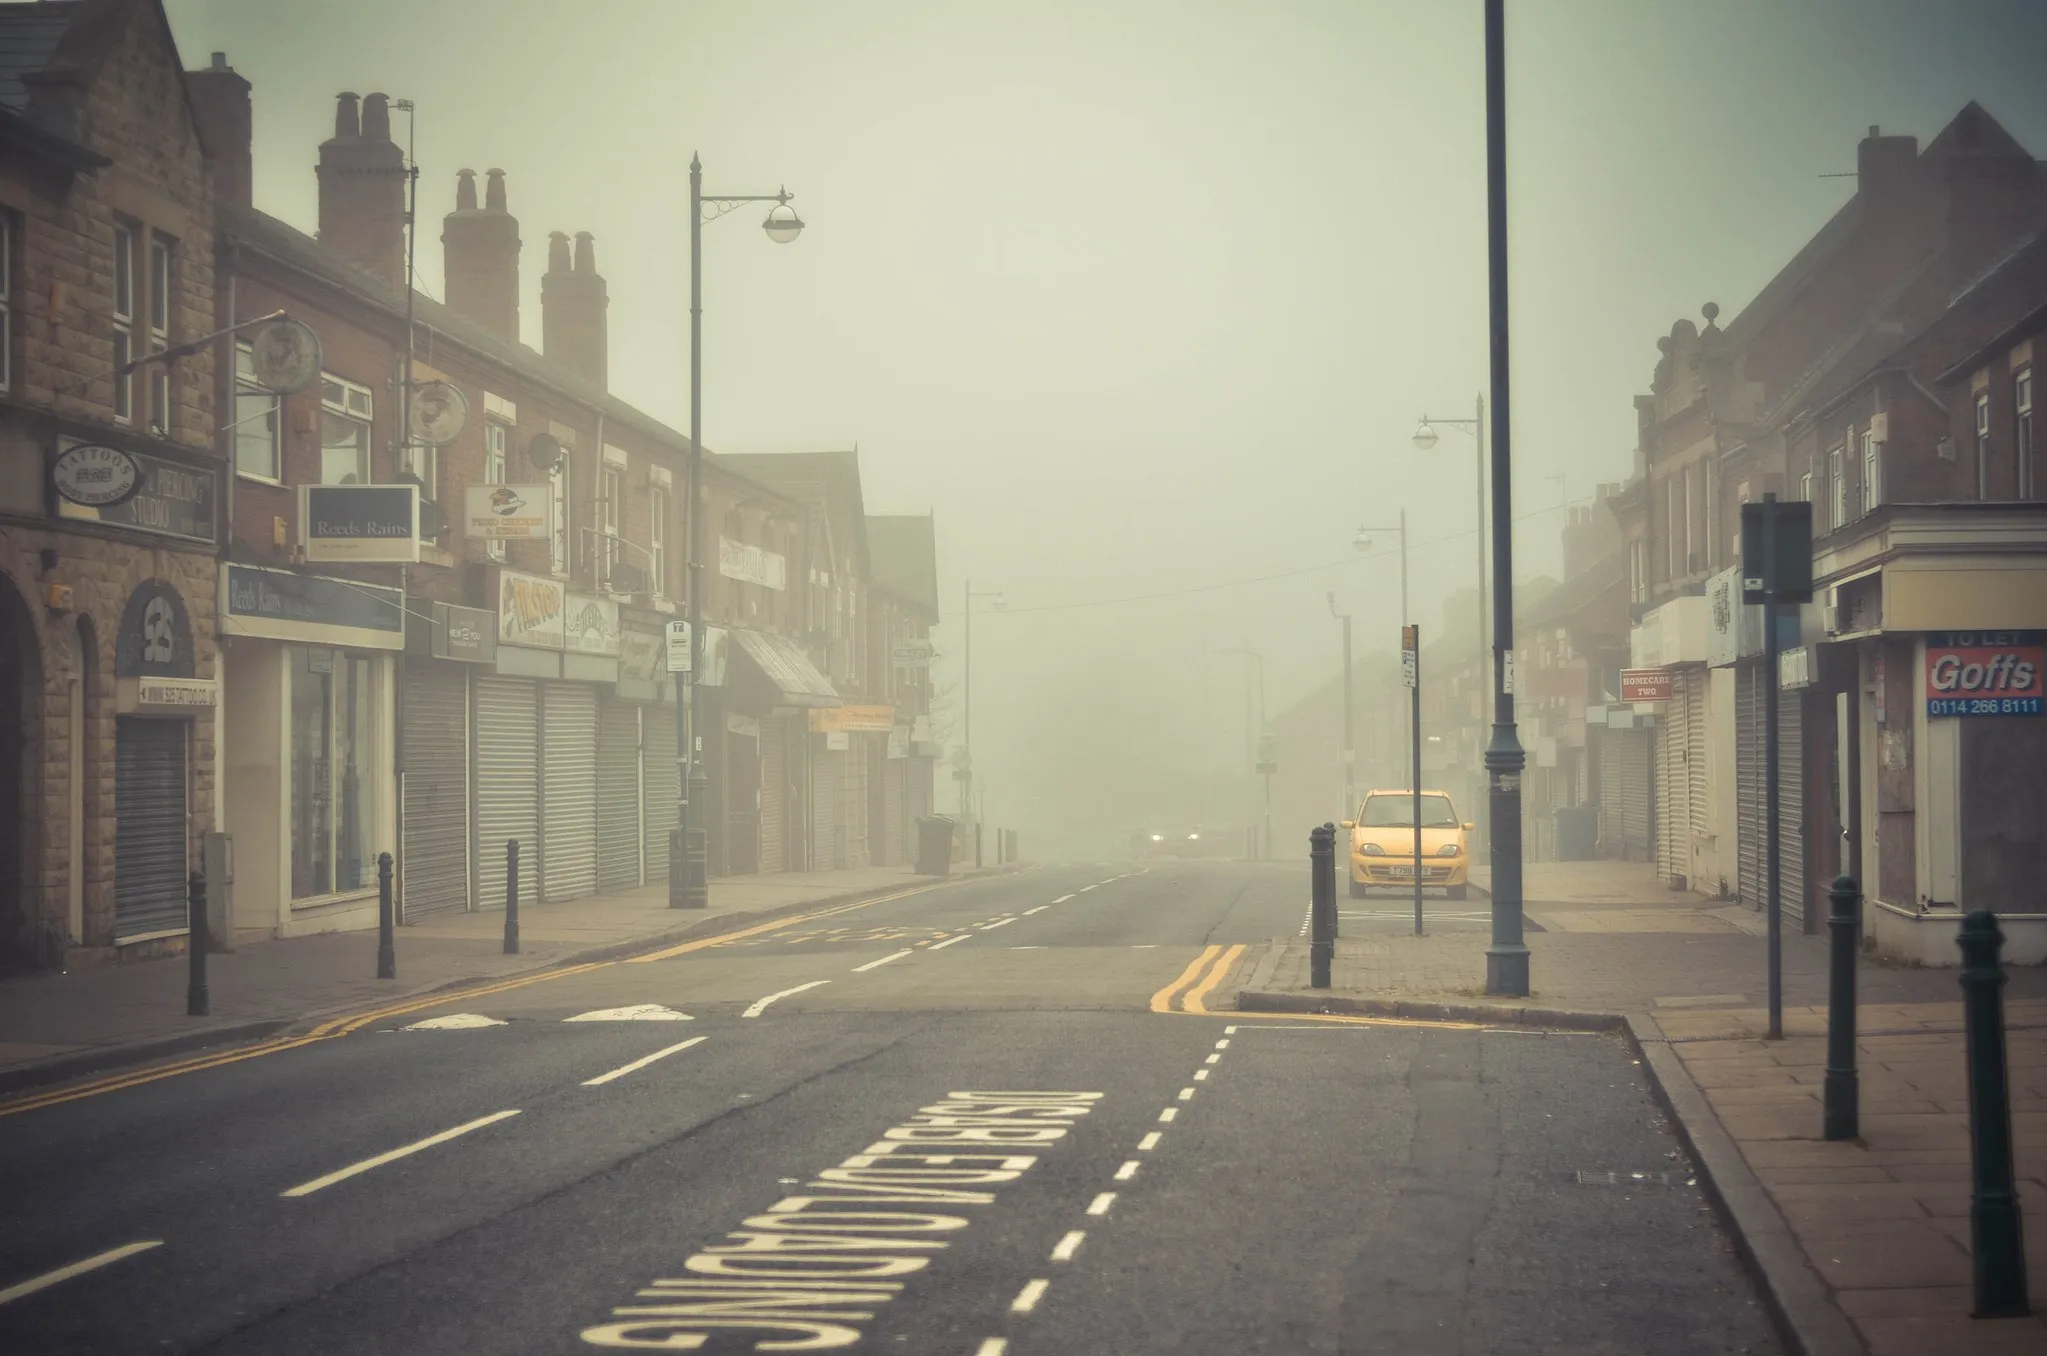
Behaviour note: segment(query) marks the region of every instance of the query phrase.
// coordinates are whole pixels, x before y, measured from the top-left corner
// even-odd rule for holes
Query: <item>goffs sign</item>
[[[2040,715],[2047,706],[2047,637],[2039,632],[1953,632],[1928,635],[1925,654],[1927,714],[1932,717]]]

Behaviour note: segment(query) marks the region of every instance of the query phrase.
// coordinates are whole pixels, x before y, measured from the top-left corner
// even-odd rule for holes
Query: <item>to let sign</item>
[[[2047,632],[2006,631],[1933,633],[1926,638],[1925,673],[1927,713],[1930,717],[2042,715],[2047,709]]]
[[[1664,668],[1644,668],[1640,669],[1622,669],[1620,677],[1622,703],[1658,702],[1670,700],[1672,695],[1672,672]]]

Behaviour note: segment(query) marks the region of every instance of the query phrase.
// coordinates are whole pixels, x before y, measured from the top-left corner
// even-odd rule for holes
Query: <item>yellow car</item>
[[[1351,898],[1363,898],[1372,887],[1412,890],[1414,881],[1415,793],[1411,790],[1369,790],[1354,820],[1344,821],[1343,828],[1350,831],[1349,890]],[[1460,821],[1447,794],[1424,789],[1420,794],[1422,882],[1426,888],[1443,888],[1450,899],[1463,900],[1467,895],[1469,856],[1468,834],[1476,828],[1475,823]]]

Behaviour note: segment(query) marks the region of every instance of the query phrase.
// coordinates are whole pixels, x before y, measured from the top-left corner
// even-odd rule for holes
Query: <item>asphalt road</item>
[[[1306,902],[1303,872],[1228,862],[1046,868],[925,891],[378,1018],[351,1035],[0,1117],[0,1353],[477,1353],[842,1350],[918,1354],[1335,1352],[1531,1356],[1778,1352],[1764,1314],[1624,1046],[1615,1038],[1408,1024],[1262,1019],[1222,1011],[1250,947],[1298,929]]]

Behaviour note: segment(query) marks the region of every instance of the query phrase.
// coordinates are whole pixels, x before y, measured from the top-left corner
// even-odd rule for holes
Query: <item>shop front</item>
[[[280,936],[375,926],[377,910],[377,856],[398,849],[395,719],[396,654],[404,648],[404,593],[397,588],[231,562],[221,575],[220,630],[228,651],[223,709],[226,825],[236,844],[236,925],[271,929]]]
[[[813,775],[813,817],[822,816],[828,805],[834,818],[832,838],[837,869],[858,868],[885,862],[878,850],[878,835],[885,833],[881,802],[885,799],[884,777],[888,742],[895,727],[895,708],[885,705],[851,704],[811,709],[808,715],[815,754],[821,753],[826,772]]]
[[[471,861],[471,675],[491,670],[497,653],[497,620],[490,612],[441,602],[407,613],[407,643],[399,689],[399,755],[402,792],[401,847],[398,862],[398,893],[401,920],[409,923],[473,908]]]
[[[613,690],[600,701],[598,731],[598,889],[613,892],[666,880],[668,835],[675,827],[679,788],[673,678],[666,670],[661,625],[668,619],[660,614],[633,611],[621,615],[619,675]]]
[[[725,798],[733,870],[831,869],[841,838],[834,831],[829,854],[819,859],[810,826],[813,798],[807,793],[812,776],[807,713],[840,705],[837,692],[794,639],[769,632],[735,629],[732,666],[724,716],[726,757]],[[836,817],[839,800],[835,793],[830,801]]]
[[[1632,671],[1622,673],[1623,700],[1654,716],[1651,777],[1655,828],[1654,860],[1659,877],[1672,889],[1716,893],[1724,878],[1713,803],[1716,790],[1711,751],[1715,746],[1716,704],[1710,699],[1714,688],[1708,669],[1708,606],[1703,594],[1676,598],[1647,614],[1631,633]],[[1660,685],[1651,699],[1627,691],[1631,672],[1660,674]]]

